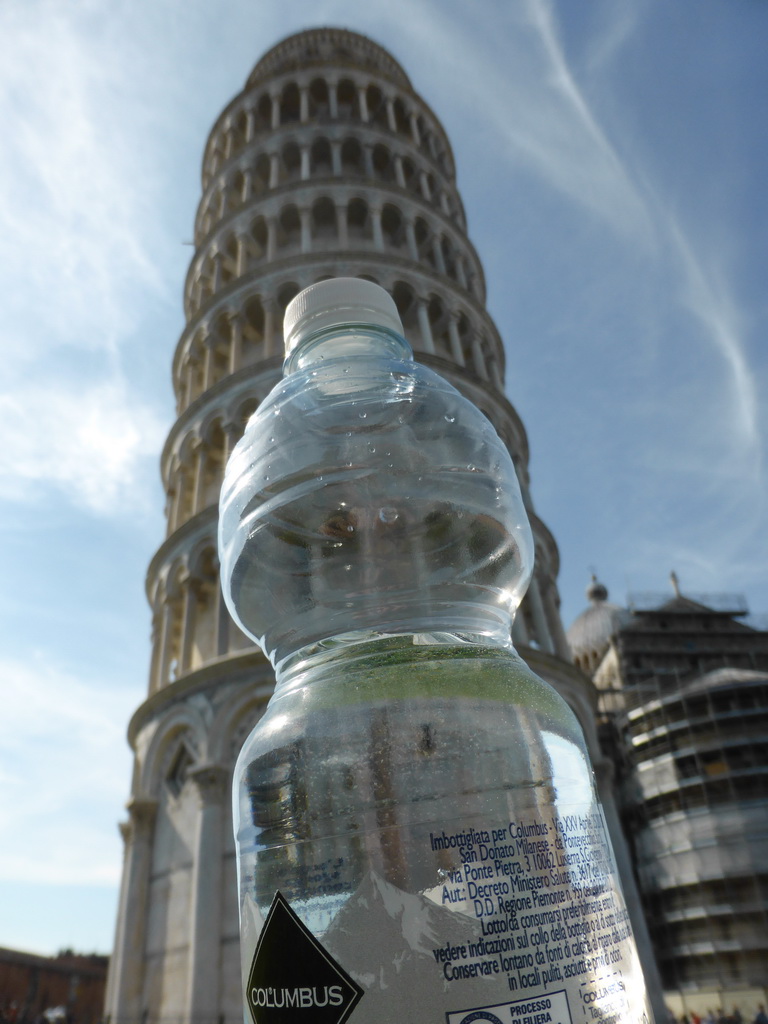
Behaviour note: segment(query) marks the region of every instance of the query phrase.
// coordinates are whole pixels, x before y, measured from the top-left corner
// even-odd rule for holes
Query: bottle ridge
[[[245,1022],[294,1021],[364,1024],[430,1020],[448,1023],[652,1022],[639,961],[580,725],[564,700],[521,661],[510,641],[512,620],[532,573],[533,544],[512,460],[487,418],[439,376],[413,360],[391,297],[378,286],[360,279],[333,279],[304,290],[287,308],[285,376],[252,417],[227,466],[220,504],[219,541],[223,592],[233,618],[270,656],[277,678],[274,696],[243,747],[235,769],[233,796],[239,884]]]

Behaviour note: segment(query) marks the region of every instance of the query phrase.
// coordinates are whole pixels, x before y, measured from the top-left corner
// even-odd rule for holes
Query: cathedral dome
[[[608,602],[608,589],[593,575],[592,580],[586,591],[586,595],[591,605],[575,619],[566,634],[575,664],[590,674],[595,670],[607,651],[611,638],[621,626],[628,621],[629,612],[621,606]]]

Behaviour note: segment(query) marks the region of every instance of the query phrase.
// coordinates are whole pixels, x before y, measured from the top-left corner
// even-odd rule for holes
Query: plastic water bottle
[[[519,659],[510,641],[511,622],[531,575],[533,546],[512,461],[487,418],[438,375],[413,361],[393,300],[382,288],[361,279],[334,279],[298,294],[285,313],[285,377],[254,414],[227,467],[220,506],[220,555],[224,593],[233,617],[273,661],[277,680],[273,698],[242,749],[234,779],[245,1019],[248,1024],[287,1022],[374,1024],[434,1021],[440,1024],[651,1021],[644,983],[580,727],[566,703]]]

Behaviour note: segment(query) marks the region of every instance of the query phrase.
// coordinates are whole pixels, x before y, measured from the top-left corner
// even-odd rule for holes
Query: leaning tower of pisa
[[[483,268],[469,239],[449,141],[436,116],[389,53],[365,37],[344,30],[318,29],[296,34],[274,47],[256,64],[243,89],[222,112],[207,139],[202,166],[202,194],[195,221],[195,250],[184,287],[185,326],[176,347],[172,370],[177,416],[162,453],[161,468],[167,499],[167,532],[148,568],[147,589],[154,624],[148,694],[128,726],[135,764],[124,834],[125,858],[115,945],[108,984],[107,1012],[111,1020],[211,1024],[241,1020],[235,861],[228,794],[235,757],[270,695],[274,679],[268,662],[229,620],[219,589],[216,549],[217,501],[225,463],[248,418],[281,375],[282,314],[289,300],[305,286],[327,277],[360,275],[390,290],[417,358],[447,378],[488,416],[513,456],[535,537],[536,573],[514,627],[515,644],[532,667],[556,686],[579,716],[597,762],[591,685],[571,664],[558,610],[556,544],[530,502],[527,440],[522,422],[504,394],[504,346],[486,307]],[[610,826],[613,804],[608,775],[599,773]]]

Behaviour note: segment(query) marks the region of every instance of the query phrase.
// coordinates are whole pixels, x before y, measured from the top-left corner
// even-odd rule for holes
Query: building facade
[[[588,590],[593,605],[568,630],[575,657],[598,683],[603,750],[615,759],[621,781],[621,807],[668,1003],[678,1012],[704,1013],[710,1008],[740,1006],[747,1020],[758,1003],[768,1002],[768,640],[768,634],[739,621],[747,610],[742,598],[691,598],[682,594],[673,575],[674,596],[641,595],[624,610],[608,603],[605,588]]]
[[[47,957],[16,950],[0,948],[0,1020],[9,1024],[38,1024],[46,1013],[49,1024],[98,1024],[102,1020],[108,960],[106,956],[77,954],[64,950],[54,957]]]
[[[184,288],[185,326],[176,347],[172,368],[177,417],[162,452],[162,476],[167,496],[167,534],[148,568],[147,591],[154,619],[149,692],[130,723],[129,738],[135,754],[116,942],[108,983],[107,1011],[113,1021],[219,1022],[241,1020],[235,857],[228,796],[235,756],[268,700],[273,684],[271,666],[229,620],[219,589],[216,548],[217,502],[225,463],[252,412],[280,378],[282,360],[281,320],[286,305],[300,289],[326,277],[357,276],[373,280],[392,293],[416,357],[448,379],[486,414],[512,454],[535,537],[537,569],[515,625],[513,638],[532,667],[558,689],[580,718],[596,766],[607,817],[642,945],[643,925],[613,799],[610,766],[600,755],[594,719],[595,688],[572,664],[559,614],[557,546],[530,501],[527,434],[504,392],[504,346],[486,307],[481,261],[469,240],[449,140],[435,115],[388,52],[366,38],[344,30],[318,29],[292,36],[270,50],[255,66],[242,91],[223,111],[210,133],[203,157],[202,192],[195,223],[195,249]]]

